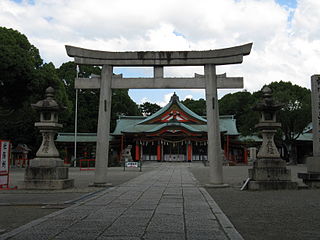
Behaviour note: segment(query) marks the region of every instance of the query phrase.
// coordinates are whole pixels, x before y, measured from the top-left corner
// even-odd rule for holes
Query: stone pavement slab
[[[243,239],[208,193],[198,185],[192,174],[188,170],[188,165],[181,163],[165,163],[154,171],[148,172],[119,186],[107,189],[92,197],[60,211],[51,214],[0,236],[0,239],[86,239],[202,239]]]

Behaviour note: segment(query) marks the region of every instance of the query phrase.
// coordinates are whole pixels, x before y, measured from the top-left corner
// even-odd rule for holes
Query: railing
[[[15,166],[18,167],[25,167],[29,166],[29,159],[25,158],[17,158],[19,159],[15,159]]]
[[[95,159],[80,159],[79,161],[80,171],[96,170],[95,169]],[[90,166],[94,165],[93,166],[93,167]],[[86,164],[83,163],[85,162]],[[89,164],[92,163],[94,164]]]

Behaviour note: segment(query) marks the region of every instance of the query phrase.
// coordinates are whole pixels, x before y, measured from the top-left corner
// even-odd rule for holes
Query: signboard
[[[126,162],[126,167],[130,168],[134,168],[139,167],[138,162]]]
[[[320,75],[313,75],[311,78],[311,82],[312,96],[311,101],[312,99],[312,114],[313,134],[313,156],[319,156],[320,154],[320,104]]]
[[[9,175],[10,153],[10,141],[0,140],[0,186],[1,188],[4,186],[8,188]]]

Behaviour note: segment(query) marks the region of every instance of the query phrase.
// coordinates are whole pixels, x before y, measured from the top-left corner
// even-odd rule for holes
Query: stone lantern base
[[[59,159],[44,159],[48,161],[39,161],[42,159],[34,159],[30,161],[30,166],[26,168],[25,173],[25,180],[20,184],[21,188],[26,189],[50,190],[56,190],[70,188],[74,187],[74,179],[68,179],[68,167],[63,166],[63,160]],[[51,166],[40,165],[41,162],[47,162],[51,163]]]
[[[310,188],[320,188],[320,156],[314,156],[312,157],[308,157],[307,160],[307,173],[298,173],[298,178],[301,178],[306,185]]]
[[[291,189],[297,189],[298,187],[297,183],[291,181],[291,170],[286,168],[286,162],[281,159],[257,159],[253,164],[253,168],[249,170],[249,176],[250,180],[248,184],[248,190],[270,190]]]

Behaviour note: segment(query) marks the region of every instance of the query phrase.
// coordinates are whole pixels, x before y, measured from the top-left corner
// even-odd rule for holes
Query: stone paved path
[[[91,198],[32,222],[1,236],[0,239],[69,239],[110,239],[114,240],[127,239],[137,240],[144,239],[189,239],[242,239],[242,238],[211,197],[203,188],[197,186],[197,182],[188,170],[188,165],[180,163],[167,163],[161,165],[157,170],[146,173],[120,186],[108,189]]]

